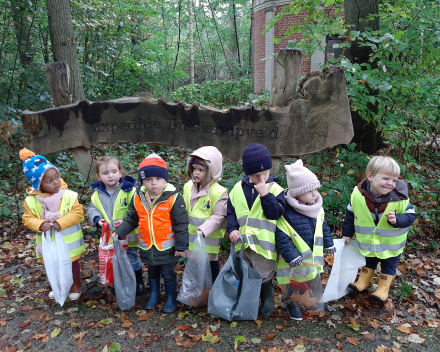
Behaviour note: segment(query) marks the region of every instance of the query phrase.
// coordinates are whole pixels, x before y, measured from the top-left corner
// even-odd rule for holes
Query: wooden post
[[[296,92],[301,61],[301,51],[297,49],[292,49],[286,48],[280,50],[275,66],[274,75],[271,94],[272,98],[272,104],[281,107],[286,106],[289,100]]]
[[[52,97],[55,106],[60,106],[72,104],[72,96],[69,90],[69,86],[70,72],[68,64],[64,62],[57,62],[53,63],[47,64],[43,67],[45,67],[46,76],[49,84],[50,93]],[[87,182],[94,178],[95,172],[94,173],[95,167],[90,153],[85,147],[80,147],[76,148],[70,149],[76,164],[81,174],[83,175]]]

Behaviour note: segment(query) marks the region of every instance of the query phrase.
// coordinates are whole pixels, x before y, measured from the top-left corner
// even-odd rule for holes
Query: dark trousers
[[[383,274],[392,275],[396,275],[396,273],[397,265],[401,256],[400,253],[398,256],[385,259],[381,259],[374,257],[366,257],[366,267],[371,269],[376,270],[378,263],[382,264],[381,265],[381,273]]]
[[[172,282],[172,281],[176,282],[177,277],[174,268],[175,263],[169,263],[171,264],[155,265],[148,265],[148,278],[151,279],[160,279],[161,276],[164,280],[164,282]]]
[[[216,261],[210,261],[210,266],[212,278],[213,285],[219,273],[220,265],[219,267],[219,262],[218,260]]]

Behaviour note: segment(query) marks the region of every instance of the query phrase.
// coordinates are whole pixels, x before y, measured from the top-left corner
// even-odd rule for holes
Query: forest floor
[[[371,292],[355,296],[350,294],[336,301],[329,302],[324,312],[304,311],[302,322],[290,320],[282,305],[276,284],[274,316],[253,321],[231,323],[211,316],[205,308],[196,309],[179,303],[175,312],[170,314],[162,314],[163,296],[158,307],[152,311],[142,310],[149,293],[137,298],[135,307],[131,311],[123,312],[118,308],[114,295],[106,293],[106,289],[100,284],[96,239],[87,238],[87,254],[81,259],[83,286],[83,295],[78,301],[65,303],[63,307],[48,298],[49,288],[44,271],[44,266],[37,262],[34,253],[33,234],[26,229],[14,227],[12,221],[0,220],[3,237],[0,242],[0,351],[32,351],[41,349],[47,351],[175,351],[187,349],[194,351],[257,351],[261,352],[302,351],[439,351],[440,325],[440,259],[438,247],[431,238],[418,234],[417,245],[408,246],[399,264],[397,274],[390,293],[391,298],[386,304],[378,303],[369,297]],[[323,284],[327,281],[333,258],[326,258],[325,273],[322,277]],[[180,277],[184,267],[181,263],[176,269]],[[226,250],[221,256],[221,262],[225,262],[227,254]],[[147,272],[145,267],[144,274],[146,283]]]

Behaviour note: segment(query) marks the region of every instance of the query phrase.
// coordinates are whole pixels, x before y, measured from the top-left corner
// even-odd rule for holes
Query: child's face
[[[161,193],[164,188],[164,187],[167,182],[164,178],[158,177],[148,177],[150,178],[143,179],[142,183],[145,187],[151,197],[155,197]]]
[[[388,174],[382,173],[378,173],[375,175],[370,174],[372,173],[367,173],[367,179],[370,184],[370,189],[372,193],[375,197],[381,197],[391,192],[396,186],[397,181],[399,176],[393,176]]]
[[[52,168],[45,172],[40,185],[40,191],[44,193],[52,193],[50,194],[58,193],[60,189],[61,185],[61,180],[59,172],[56,169]]]
[[[255,184],[262,183],[266,183],[266,182],[268,179],[270,174],[270,170],[264,170],[266,171],[262,171],[255,174],[249,175],[249,181]]]
[[[122,172],[119,168],[117,164],[113,162],[108,162],[110,163],[100,165],[99,168],[99,172],[97,175],[98,180],[104,183],[104,185],[110,187],[114,186],[118,184],[122,176]]]
[[[192,172],[194,180],[199,184],[205,180],[207,174],[207,170],[206,167],[197,164],[193,164],[192,168],[193,166]]]
[[[295,198],[303,203],[308,204],[314,204],[316,200],[318,197],[319,192],[315,189],[307,193],[296,196]]]

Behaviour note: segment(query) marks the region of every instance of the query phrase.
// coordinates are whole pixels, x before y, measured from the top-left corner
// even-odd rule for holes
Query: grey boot
[[[271,316],[273,312],[273,294],[272,283],[270,283],[272,282],[262,283],[260,297],[261,298],[260,315],[267,316]]]

